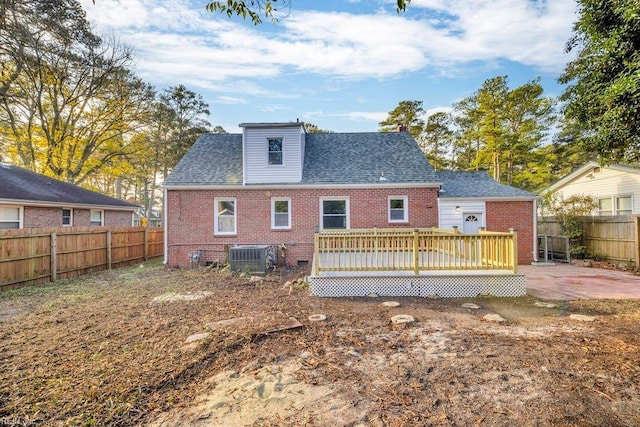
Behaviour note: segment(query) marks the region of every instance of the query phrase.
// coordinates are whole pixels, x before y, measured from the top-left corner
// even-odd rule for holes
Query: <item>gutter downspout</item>
[[[534,262],[539,262],[538,257],[538,248],[537,227],[538,227],[537,222],[537,199],[533,199],[533,255],[532,253]]]
[[[246,186],[246,162],[245,164],[246,154],[245,142],[246,138],[246,128],[243,127],[242,130],[242,179],[243,177],[242,184],[244,186]]]
[[[164,259],[163,264],[166,266],[168,263],[168,229],[167,225],[168,225],[167,213],[168,211],[167,206],[168,202],[167,197],[167,191],[166,186],[163,190],[164,194],[163,218],[164,228]]]

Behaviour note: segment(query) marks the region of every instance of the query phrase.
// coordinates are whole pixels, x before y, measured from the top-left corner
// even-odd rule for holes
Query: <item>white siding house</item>
[[[440,228],[450,229],[456,226],[462,233],[477,233],[480,226],[486,228],[486,206],[484,201],[480,200],[475,200],[471,201],[462,199],[453,199],[439,198],[439,220]]]
[[[598,208],[596,214],[604,216],[613,215],[623,215],[640,214],[640,169],[622,165],[601,166],[597,163],[592,161],[587,163],[561,179],[543,192],[550,192],[555,193],[561,198],[565,199],[574,195],[586,195],[591,196],[598,200]]]
[[[285,183],[298,183],[302,181],[304,150],[304,132],[303,123],[294,122],[290,123],[245,123],[240,125],[243,129],[243,168],[244,184]]]

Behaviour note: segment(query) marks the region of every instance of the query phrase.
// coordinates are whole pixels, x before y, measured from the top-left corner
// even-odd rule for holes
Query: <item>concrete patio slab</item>
[[[556,300],[599,299],[640,299],[640,277],[630,272],[577,266],[559,263],[554,265],[535,266],[531,265],[519,266],[519,274],[526,274],[527,286],[527,293],[538,298]]]

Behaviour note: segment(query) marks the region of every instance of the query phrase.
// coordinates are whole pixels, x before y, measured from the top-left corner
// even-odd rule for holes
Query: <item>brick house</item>
[[[0,163],[0,229],[72,226],[132,226],[133,214],[139,207],[130,203],[72,185],[16,166]]]
[[[189,266],[191,252],[200,251],[206,262],[225,261],[225,249],[239,245],[272,245],[286,248],[286,264],[312,264],[314,229],[410,228],[439,227],[438,194],[442,182],[408,132],[339,133],[307,134],[301,122],[284,123],[241,123],[242,134],[206,134],[202,135],[165,180],[166,262],[168,266]]]
[[[536,195],[520,189],[498,183],[484,171],[444,171],[436,173],[442,184],[438,200],[439,222],[440,228],[451,228],[455,226],[463,233],[477,233],[480,227],[497,232],[506,232],[514,228],[518,233],[518,256],[520,264],[527,264],[537,259]]]

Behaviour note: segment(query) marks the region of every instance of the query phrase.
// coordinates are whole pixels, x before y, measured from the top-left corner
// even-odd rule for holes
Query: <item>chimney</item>
[[[407,130],[405,126],[401,123],[398,123],[397,126],[396,131],[399,132],[406,132]]]

